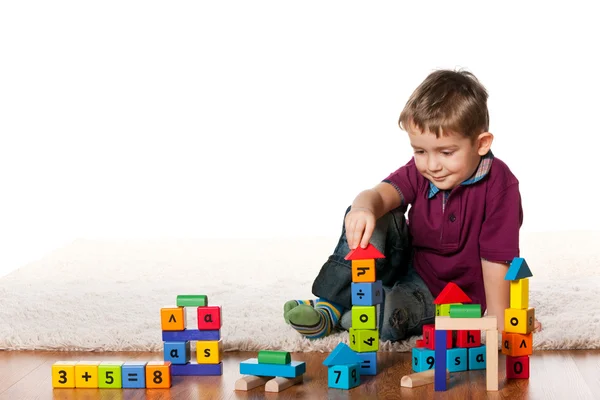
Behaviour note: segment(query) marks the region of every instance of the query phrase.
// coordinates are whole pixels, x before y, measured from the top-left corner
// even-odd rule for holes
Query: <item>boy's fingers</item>
[[[360,244],[364,229],[364,224],[362,221],[358,221],[355,226],[354,230],[353,239],[354,248],[358,247],[359,243]]]
[[[366,226],[364,230],[364,234],[362,238],[361,247],[365,249],[368,245],[371,237],[374,230],[374,224],[372,223],[367,222]]]

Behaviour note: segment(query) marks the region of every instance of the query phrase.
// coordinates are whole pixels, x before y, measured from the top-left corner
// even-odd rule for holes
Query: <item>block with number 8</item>
[[[171,374],[170,372],[171,362],[167,361],[151,361],[147,363],[145,372],[146,378],[146,388],[171,388]]]

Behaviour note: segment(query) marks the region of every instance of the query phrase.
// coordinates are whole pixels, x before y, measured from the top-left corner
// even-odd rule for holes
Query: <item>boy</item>
[[[509,307],[509,282],[504,280],[510,261],[519,255],[519,231],[523,217],[518,181],[505,164],[494,156],[490,149],[494,137],[488,130],[487,92],[472,73],[464,71],[439,70],[430,74],[412,94],[399,118],[399,127],[407,132],[414,154],[412,159],[373,188],[359,193],[346,213],[342,234],[334,252],[323,266],[312,287],[313,293],[320,298],[316,301],[290,300],[284,306],[284,320],[309,339],[327,336],[339,323],[347,330],[351,325],[351,265],[344,258],[351,249],[371,243],[387,257],[376,261],[376,274],[384,286],[384,303],[378,308],[381,339],[395,341],[420,334],[423,325],[434,322],[435,311],[433,301],[448,282],[454,282],[490,315],[498,316],[498,330],[503,330],[505,309]],[[409,205],[408,221],[403,217]],[[542,327],[536,320],[536,331]]]

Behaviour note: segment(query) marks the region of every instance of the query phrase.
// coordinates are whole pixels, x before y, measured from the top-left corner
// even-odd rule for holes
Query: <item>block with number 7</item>
[[[333,388],[346,389],[350,389],[360,385],[360,381],[359,364],[350,364],[348,365],[335,365],[328,368],[328,387]]]

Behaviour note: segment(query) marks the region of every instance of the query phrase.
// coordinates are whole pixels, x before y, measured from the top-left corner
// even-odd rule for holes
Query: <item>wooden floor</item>
[[[349,391],[328,388],[326,368],[321,363],[328,354],[318,353],[293,353],[292,359],[308,363],[304,383],[277,394],[267,394],[260,388],[247,392],[234,392],[234,383],[239,377],[239,362],[251,357],[256,357],[256,352],[224,352],[224,375],[219,377],[174,377],[172,389],[51,389],[51,365],[58,360],[96,360],[100,361],[119,360],[125,361],[142,360],[161,360],[162,353],[124,353],[56,352],[12,352],[0,351],[0,400],[56,399],[170,399],[174,400],[197,399],[261,399],[265,398],[302,399],[399,399],[479,399],[483,398],[500,399],[600,399],[600,350],[581,351],[541,351],[534,353],[531,359],[531,379],[505,381],[504,356],[500,355],[499,375],[500,379],[500,392],[485,392],[485,371],[460,372],[451,374],[448,391],[434,393],[432,385],[414,389],[400,388],[401,377],[411,371],[410,353],[396,353],[382,352],[378,354],[379,374],[373,377],[360,377],[363,381],[360,386]]]

